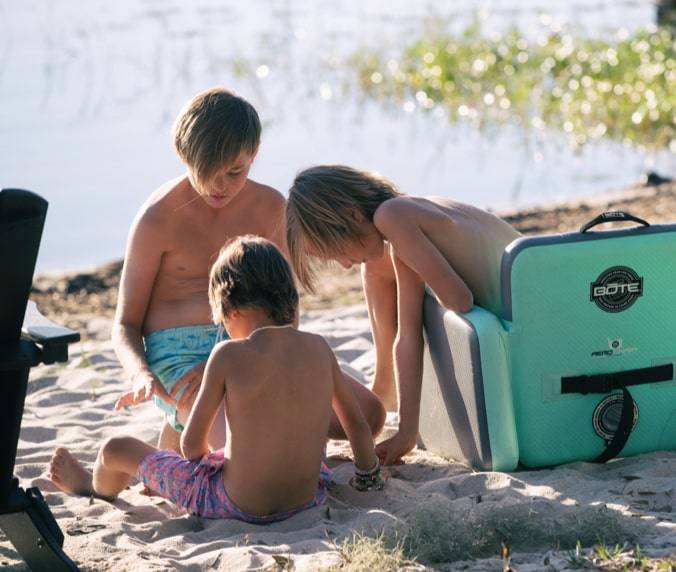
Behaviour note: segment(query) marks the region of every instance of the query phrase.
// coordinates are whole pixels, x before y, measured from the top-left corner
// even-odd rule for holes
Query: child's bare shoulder
[[[411,201],[409,197],[402,196],[389,199],[380,204],[374,213],[373,218],[373,222],[379,229],[381,225],[388,225],[392,223],[401,221],[405,217],[409,216],[411,212],[416,210],[416,205]]]
[[[236,362],[242,358],[242,341],[236,340],[225,340],[216,344],[212,350],[209,359],[212,365],[224,370],[228,368],[234,361],[236,367]]]
[[[251,202],[255,203],[258,210],[263,211],[279,213],[283,212],[286,201],[285,197],[278,191],[272,187],[256,182],[248,178],[246,185],[247,194]]]
[[[302,343],[304,348],[311,348],[316,349],[317,352],[332,353],[332,351],[328,343],[324,337],[318,334],[297,330],[300,339],[300,343]]]
[[[179,211],[181,206],[187,204],[190,200],[194,198],[194,192],[191,188],[186,176],[183,176],[178,178],[168,181],[155,190],[141,206],[136,216],[135,223],[138,227],[159,229],[166,225],[170,221],[175,220],[176,216],[170,216]]]
[[[375,225],[381,232],[394,231],[396,232],[408,223],[418,223],[445,218],[442,212],[432,203],[424,198],[418,197],[400,196],[388,200],[382,203],[374,212],[373,221]]]

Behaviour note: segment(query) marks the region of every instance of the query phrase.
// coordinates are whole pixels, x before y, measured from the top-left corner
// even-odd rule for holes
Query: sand
[[[39,486],[65,534],[65,550],[85,570],[112,570],[116,571],[285,569],[316,570],[341,565],[349,569],[378,568],[358,558],[374,558],[384,569],[388,567],[385,555],[377,555],[378,546],[400,544],[420,562],[408,568],[423,568],[422,564],[442,570],[503,570],[499,542],[510,540],[513,567],[519,571],[572,570],[582,561],[572,550],[578,540],[585,546],[619,543],[626,552],[638,544],[643,554],[662,556],[676,553],[676,452],[656,452],[600,465],[579,462],[547,470],[506,473],[472,471],[469,467],[416,449],[403,465],[390,468],[387,486],[383,492],[359,493],[347,485],[352,472],[351,462],[334,460],[335,474],[328,505],[304,512],[281,523],[261,527],[234,521],[211,521],[189,516],[159,497],[142,496],[140,484],[131,485],[114,503],[63,494],[47,478],[47,463],[55,446],[66,445],[87,464],[91,464],[102,439],[125,432],[153,443],[162,418],[151,403],[125,412],[113,412],[113,403],[128,385],[108,339],[109,321],[101,318],[92,321],[84,343],[74,345],[69,364],[36,367],[31,374],[15,471],[24,487]],[[342,362],[364,381],[369,380],[374,368],[374,352],[365,307],[358,305],[334,310],[306,312],[302,327],[325,336]],[[7,570],[27,570],[8,540],[0,534],[0,566]],[[384,542],[369,544],[364,554],[358,555],[354,544],[342,545],[356,533],[377,537],[382,533]],[[349,450],[344,443],[330,442],[329,455],[347,454]],[[391,433],[395,419],[390,419],[384,435]]]

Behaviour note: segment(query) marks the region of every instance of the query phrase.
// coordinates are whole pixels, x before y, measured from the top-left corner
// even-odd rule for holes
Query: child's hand
[[[416,446],[416,437],[408,438],[399,431],[392,437],[383,441],[376,446],[376,453],[383,465],[402,464],[401,457],[410,452]]]
[[[361,492],[382,490],[385,486],[385,482],[381,475],[381,469],[379,460],[377,459],[373,468],[367,471],[363,471],[355,467],[355,476],[350,481],[350,485],[357,490]]]
[[[155,375],[148,371],[141,371],[135,375],[133,379],[132,390],[125,393],[118,399],[115,405],[116,411],[125,407],[134,406],[149,400],[152,396],[156,395],[169,404],[175,403],[176,399],[169,394]]]
[[[171,389],[170,394],[174,401],[176,401],[176,397],[182,388],[186,388],[177,403],[177,409],[185,409],[189,411],[191,409],[201,385],[205,369],[206,362],[202,362],[194,367],[181,377]]]

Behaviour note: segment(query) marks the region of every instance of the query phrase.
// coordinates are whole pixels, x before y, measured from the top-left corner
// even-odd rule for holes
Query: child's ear
[[[239,310],[235,309],[231,309],[225,318],[228,320],[234,319],[238,319],[241,317],[241,313]]]
[[[348,211],[350,218],[352,218],[355,222],[360,223],[364,222],[366,220],[361,212],[361,211],[356,208],[350,208]]]

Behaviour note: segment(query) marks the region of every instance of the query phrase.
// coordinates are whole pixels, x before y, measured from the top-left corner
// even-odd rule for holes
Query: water
[[[450,126],[440,118],[383,109],[347,89],[354,73],[345,62],[360,45],[395,50],[421,33],[430,17],[450,18],[459,29],[478,14],[487,32],[514,24],[524,31],[536,29],[542,13],[588,34],[609,34],[623,26],[630,31],[654,22],[655,8],[648,0],[541,0],[535,5],[528,0],[436,2],[356,0],[260,0],[249,2],[154,0],[137,1],[0,0],[0,186],[31,189],[51,202],[37,270],[41,272],[90,266],[123,256],[127,230],[138,208],[152,190],[183,171],[171,148],[170,125],[183,104],[198,91],[214,85],[227,85],[251,101],[259,111],[264,125],[262,146],[250,176],[285,192],[298,169],[321,162],[341,162],[382,172],[411,194],[444,195],[483,206],[499,209],[588,194],[633,183],[648,166],[670,175],[676,172],[673,155],[646,156],[616,144],[603,143],[576,155],[555,135],[539,149],[528,148],[519,132],[508,130],[480,134],[467,125]]]

